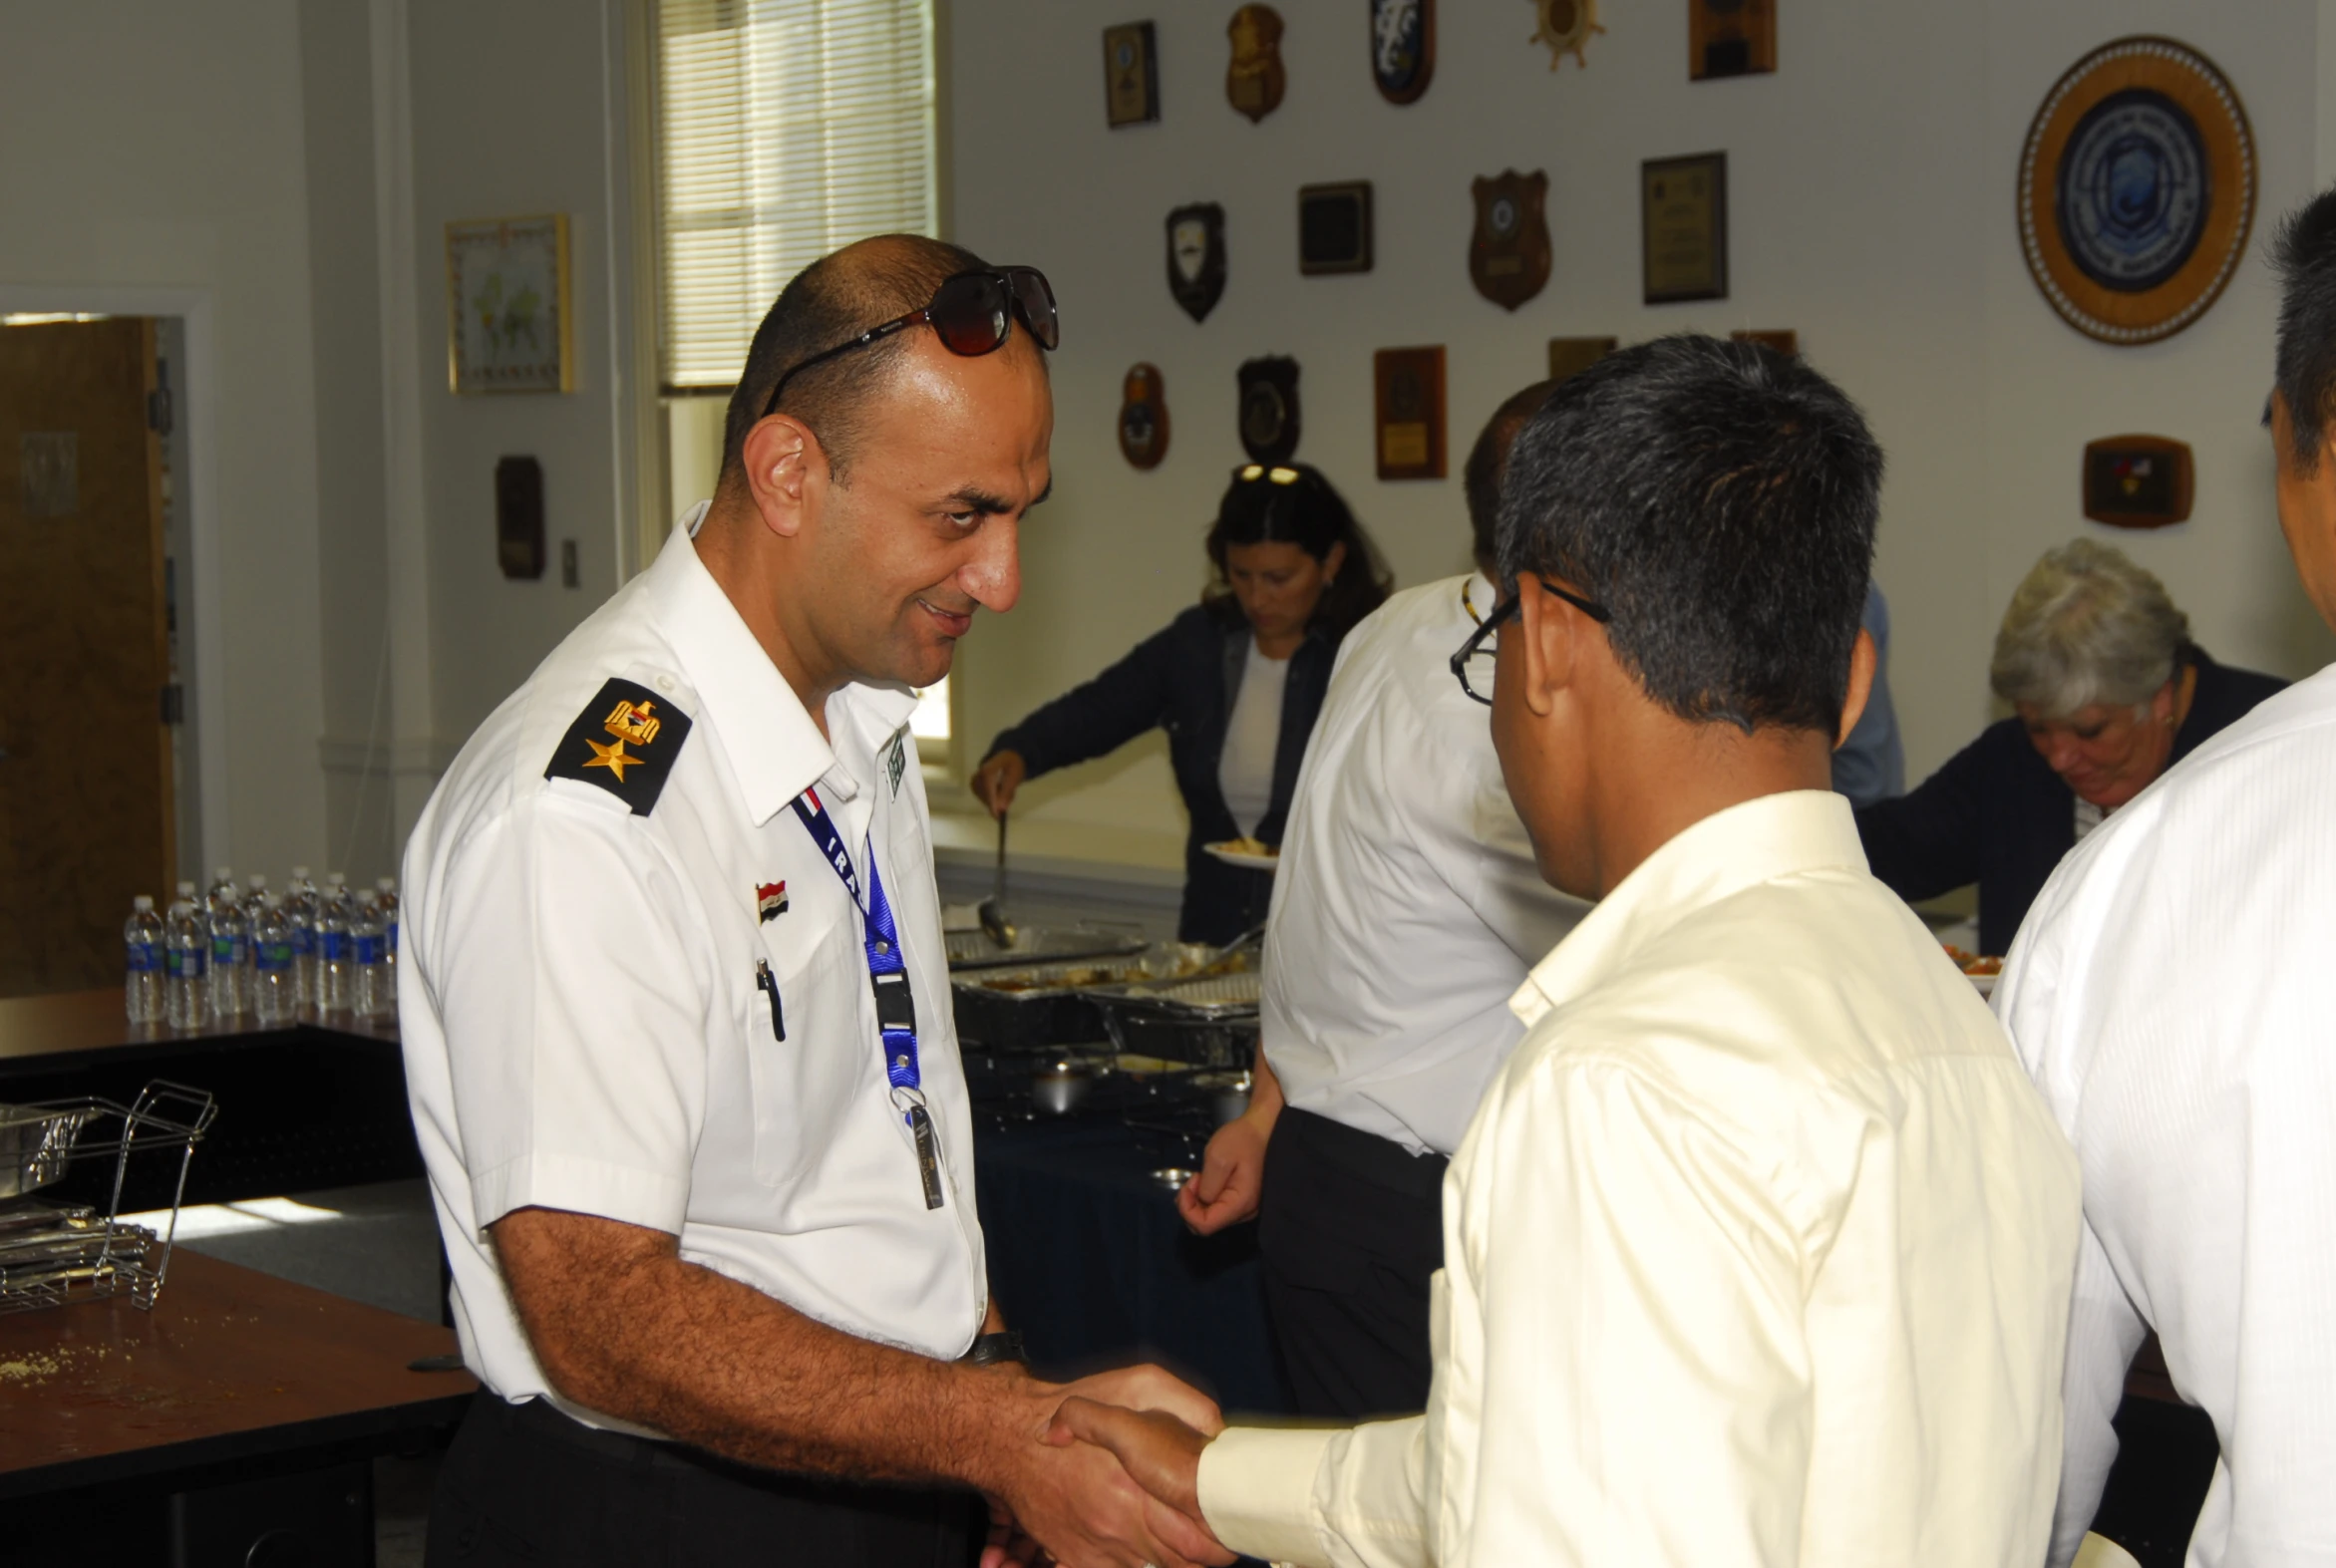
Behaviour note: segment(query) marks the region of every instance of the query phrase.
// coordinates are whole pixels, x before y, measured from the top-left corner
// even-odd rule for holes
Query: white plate
[[[1982,998],[1991,998],[1997,982],[2000,978],[2000,974],[1967,975],[1964,977],[1971,981]]]
[[[1278,853],[1260,854],[1234,849],[1229,842],[1203,844],[1203,851],[1226,863],[1249,869],[1272,871],[1278,867]]]

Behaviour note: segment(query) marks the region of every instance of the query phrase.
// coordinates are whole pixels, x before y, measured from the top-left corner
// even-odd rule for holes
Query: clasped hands
[[[1072,1568],[1219,1568],[1235,1561],[1202,1521],[1196,1490],[1199,1453],[1224,1424],[1212,1401],[1157,1367],[1137,1366],[1058,1386],[1028,1380],[1018,1402],[1028,1418],[1000,1486],[990,1489],[994,1525],[982,1568],[1054,1562]]]

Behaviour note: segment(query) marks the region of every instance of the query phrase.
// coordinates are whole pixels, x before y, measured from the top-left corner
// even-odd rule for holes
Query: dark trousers
[[[1429,1280],[1442,1261],[1441,1184],[1448,1161],[1440,1155],[1415,1155],[1398,1144],[1303,1110],[1284,1108],[1275,1124],[1267,1149],[1258,1234],[1268,1305],[1301,1414],[1349,1419],[1424,1410],[1433,1374],[1429,1335]]]
[[[425,1560],[429,1568],[523,1564],[554,1568],[680,1568],[729,1563],[780,1563],[856,1568],[962,1568],[972,1559],[975,1498],[969,1493],[836,1484],[735,1464],[687,1447],[586,1427],[539,1401],[514,1405],[482,1391],[444,1460],[432,1503]]]

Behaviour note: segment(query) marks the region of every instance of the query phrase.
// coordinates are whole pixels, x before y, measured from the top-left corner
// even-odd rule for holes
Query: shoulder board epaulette
[[[544,775],[546,779],[564,778],[598,785],[624,800],[634,815],[650,814],[691,729],[693,720],[664,698],[633,682],[610,678],[564,734]]]

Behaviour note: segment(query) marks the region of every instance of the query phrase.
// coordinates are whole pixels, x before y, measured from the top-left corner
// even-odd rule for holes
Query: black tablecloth
[[[1032,1121],[982,1114],[975,1138],[978,1192],[992,1287],[1010,1326],[1022,1332],[1035,1369],[1058,1378],[1137,1360],[1152,1360],[1187,1378],[1232,1412],[1286,1413],[1294,1409],[1266,1315],[1253,1224],[1243,1224],[1209,1238],[1191,1235],[1175,1212],[1172,1194],[1151,1175],[1163,1165],[1196,1165],[1198,1137],[1168,1129],[1143,1130],[1109,1117]]]

